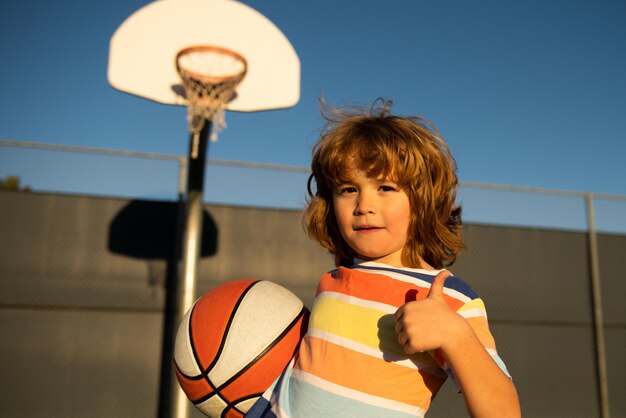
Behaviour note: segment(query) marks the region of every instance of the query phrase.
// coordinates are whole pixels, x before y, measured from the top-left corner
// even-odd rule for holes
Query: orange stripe
[[[304,371],[331,382],[351,389],[426,409],[429,405],[433,394],[437,392],[445,380],[426,372],[408,368],[350,350],[345,348],[316,338],[306,337],[300,352],[300,356],[297,366]],[[317,362],[312,360],[312,353],[324,353],[324,362]]]
[[[487,320],[483,317],[474,317],[466,319],[467,321],[474,331],[482,345],[487,348],[494,349],[495,347],[495,342],[494,338],[489,329]]]
[[[399,307],[406,303],[408,294],[412,295],[411,300],[422,300],[426,298],[430,290],[430,287],[422,287],[417,285],[392,278],[382,274],[377,274],[373,272],[363,272],[341,267],[335,272],[327,273],[322,277],[318,286],[318,294],[325,291],[341,293],[362,299],[379,302],[394,306]],[[444,294],[444,299],[451,308],[456,311],[465,303],[462,301]]]
[[[318,288],[318,293],[325,291],[329,291],[341,293],[354,296],[362,299],[375,301],[384,303],[398,307],[405,303],[406,294],[410,290],[417,290],[417,298],[422,299],[426,297],[428,289],[418,287],[412,284],[401,281],[382,275],[368,272],[366,273],[340,267],[333,276],[329,273],[325,274],[321,279]]]
[[[466,319],[474,331],[482,345],[486,348],[495,349],[495,342],[494,338],[490,332],[487,320],[483,317],[474,317],[472,318]],[[437,349],[435,353],[435,358],[440,367],[443,367],[446,362],[446,359],[440,349]]]

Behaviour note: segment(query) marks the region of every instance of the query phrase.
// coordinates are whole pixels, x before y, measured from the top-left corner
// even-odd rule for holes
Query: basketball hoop
[[[181,79],[187,101],[188,113],[188,129],[194,136],[194,145],[197,144],[197,137],[207,120],[215,122],[215,128],[210,139],[217,140],[216,134],[225,127],[224,116],[224,110],[226,105],[233,97],[235,89],[247,74],[247,61],[243,56],[229,49],[207,45],[186,47],[178,52],[176,58],[176,67]]]

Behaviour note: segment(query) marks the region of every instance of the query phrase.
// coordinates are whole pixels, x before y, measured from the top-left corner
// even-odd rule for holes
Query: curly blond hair
[[[390,178],[408,195],[411,208],[411,216],[407,241],[402,252],[402,262],[407,267],[422,268],[421,259],[435,268],[442,268],[452,264],[458,255],[465,247],[461,231],[461,207],[455,203],[458,185],[457,166],[447,145],[430,122],[418,116],[399,117],[391,114],[392,101],[378,98],[370,108],[355,107],[343,109],[330,107],[322,100],[322,114],[327,121],[319,139],[313,146],[312,171],[307,183],[308,197],[303,219],[303,224],[310,237],[332,253],[337,266],[348,264],[357,255],[342,237],[335,217],[332,198],[334,187],[346,180],[346,169],[356,166],[366,171],[369,176]]]

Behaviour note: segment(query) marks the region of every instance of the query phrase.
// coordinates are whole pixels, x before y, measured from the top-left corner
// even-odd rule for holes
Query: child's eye
[[[355,187],[351,186],[342,186],[344,187],[340,187],[336,190],[338,190],[338,194],[343,194],[354,193],[357,191]]]
[[[386,192],[397,191],[398,189],[396,186],[392,185],[381,185],[380,188],[381,191]]]

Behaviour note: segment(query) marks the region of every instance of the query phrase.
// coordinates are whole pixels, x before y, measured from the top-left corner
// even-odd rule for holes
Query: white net
[[[216,140],[218,132],[226,126],[224,118],[224,110],[227,103],[233,96],[235,89],[245,76],[247,69],[246,60],[240,55],[230,50],[211,46],[193,46],[180,51],[176,59],[177,68],[181,78],[188,104],[188,129],[196,137],[204,126],[207,120],[212,120],[213,124],[212,140]]]

